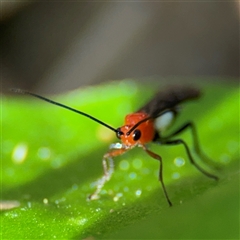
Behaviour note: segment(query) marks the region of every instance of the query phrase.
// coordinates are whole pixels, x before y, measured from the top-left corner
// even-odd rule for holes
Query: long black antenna
[[[130,135],[133,130],[134,130],[140,125],[144,122],[151,119],[154,119],[161,116],[162,115],[170,111],[170,109],[166,109],[168,110],[165,110],[161,112],[155,116],[151,116],[147,117],[144,119],[143,119],[134,125],[126,134],[126,135]]]
[[[114,128],[98,119],[88,114],[78,110],[65,105],[54,101],[39,95],[28,91],[16,88],[11,88],[10,91],[17,93],[30,95],[43,100],[50,103],[58,106],[69,110],[82,115],[110,129],[116,133],[121,135],[123,133],[119,131],[120,130]]]

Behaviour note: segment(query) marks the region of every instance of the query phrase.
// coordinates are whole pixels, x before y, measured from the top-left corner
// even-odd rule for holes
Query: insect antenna
[[[144,119],[143,119],[134,125],[126,134],[126,135],[130,135],[132,131],[134,131],[139,125],[148,120],[153,119],[154,119],[161,116],[162,115],[163,115],[168,112],[169,112],[169,109],[166,110],[160,113],[155,116],[150,116]]]
[[[96,118],[88,114],[76,109],[70,107],[60,103],[54,101],[39,95],[28,91],[16,88],[11,88],[10,91],[21,94],[25,94],[30,95],[34,97],[38,98],[47,102],[58,106],[69,110],[84,116],[104,126],[113,131],[117,134],[122,135],[123,133],[118,129],[116,129],[107,124]]]

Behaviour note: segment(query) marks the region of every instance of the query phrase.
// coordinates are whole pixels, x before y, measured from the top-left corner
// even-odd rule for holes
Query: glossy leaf
[[[117,141],[113,132],[83,117],[26,95],[3,96],[1,123],[2,127],[1,194],[1,234],[3,239],[19,238],[24,239],[60,239],[107,238],[111,239],[122,238],[219,238],[237,238],[239,233],[238,227],[239,197],[238,191],[239,169],[239,88],[223,83],[215,85],[202,84],[204,95],[201,99],[184,104],[184,108],[173,130],[189,119],[196,122],[201,144],[206,153],[213,159],[211,166],[206,166],[194,155],[196,159],[203,167],[219,176],[221,180],[217,182],[204,176],[189,163],[186,154],[181,146],[168,147],[151,144],[151,149],[161,155],[164,161],[164,178],[168,192],[174,206],[169,209],[158,180],[159,163],[148,156],[141,149],[137,148],[115,159],[115,171],[111,180],[104,187],[99,200],[87,202],[87,196],[94,191],[97,180],[102,174],[101,158],[108,149],[109,144]],[[50,98],[90,114],[115,127],[122,126],[125,115],[140,107],[153,93],[154,85],[142,85],[130,80],[79,90],[57,96],[50,96]],[[188,131],[181,136],[192,146],[191,133]],[[214,165],[222,165],[219,170],[214,169]],[[228,224],[228,218],[232,224]]]

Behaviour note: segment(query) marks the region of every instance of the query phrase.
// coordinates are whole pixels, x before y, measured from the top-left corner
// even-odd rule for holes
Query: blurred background
[[[230,81],[239,81],[239,2],[148,2],[69,2],[65,1],[57,2],[15,2],[1,2],[1,73],[2,91],[6,92],[9,87],[18,87],[43,93],[58,93],[89,85],[98,84],[106,81],[133,78],[142,81],[149,79],[159,80],[164,79],[196,79],[203,76],[210,77],[217,80],[226,78]]]

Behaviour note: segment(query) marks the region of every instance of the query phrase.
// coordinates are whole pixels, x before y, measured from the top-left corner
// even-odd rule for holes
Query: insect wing
[[[176,87],[172,88],[171,88],[165,91],[161,91],[157,93],[153,99],[149,101],[146,105],[139,109],[137,112],[143,112],[148,113],[149,117],[156,118],[168,109],[174,112],[176,112],[176,106],[184,101],[196,98],[200,96],[200,92],[198,89],[191,87]]]
[[[176,112],[174,111],[168,110],[170,111],[168,111],[161,115],[155,118],[155,123],[154,121],[155,129],[159,132],[161,132],[167,129],[172,123],[175,118],[176,114]]]

